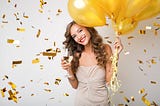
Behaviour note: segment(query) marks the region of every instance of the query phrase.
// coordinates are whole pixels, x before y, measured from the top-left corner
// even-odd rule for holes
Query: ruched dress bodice
[[[79,66],[79,67],[76,74],[77,78],[79,82],[76,94],[75,102],[75,106],[109,106],[108,101],[108,94],[107,89],[105,85],[106,85],[105,78],[105,69],[103,67],[96,65],[92,66]]]

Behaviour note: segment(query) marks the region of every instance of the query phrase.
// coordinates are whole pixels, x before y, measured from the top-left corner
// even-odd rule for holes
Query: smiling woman
[[[98,33],[95,28],[91,27],[85,27],[80,25],[73,21],[68,24],[68,25],[66,29],[65,36],[66,40],[62,43],[64,44],[66,48],[68,48],[69,52],[73,57],[72,61],[70,63],[65,61],[66,60],[62,59],[61,64],[63,68],[63,69],[67,70],[68,73],[71,77],[68,78],[70,83],[73,88],[77,89],[77,91],[75,99],[75,106],[110,106],[109,96],[108,91],[108,87],[107,89],[106,85],[111,83],[110,82],[112,74],[112,68],[111,64],[112,64],[111,60],[112,52],[111,47],[108,45],[103,43],[103,39],[102,38]],[[115,48],[118,50],[118,54],[122,51],[123,47],[120,40],[121,39],[117,39],[115,44]]]

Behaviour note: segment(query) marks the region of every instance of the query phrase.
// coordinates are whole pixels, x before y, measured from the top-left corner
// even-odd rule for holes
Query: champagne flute
[[[69,54],[68,48],[67,48],[64,46],[63,45],[62,51],[62,55],[64,60],[68,63],[69,63],[69,57],[70,59]],[[70,75],[68,73],[66,69],[64,76],[67,77]]]

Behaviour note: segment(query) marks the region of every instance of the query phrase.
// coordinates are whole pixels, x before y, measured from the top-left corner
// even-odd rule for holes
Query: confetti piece
[[[128,39],[130,39],[135,38],[133,36],[129,36]]]
[[[148,50],[144,49],[144,53],[146,53],[146,51]]]
[[[153,59],[151,59],[151,63],[154,64],[158,63]]]
[[[151,30],[153,28],[150,26],[146,26],[146,30],[147,29]]]
[[[16,89],[16,85],[12,82],[8,82],[8,83],[11,87],[14,91]]]
[[[2,88],[4,89],[0,89],[1,91],[2,98],[3,97],[5,97],[6,88]]]
[[[20,60],[16,61],[12,61],[12,64],[21,64],[23,62]]]
[[[124,106],[124,104],[118,104],[118,106]]]
[[[134,101],[135,101],[134,96],[131,96],[131,100]]]
[[[157,104],[156,104],[153,100],[152,105],[157,106],[159,105]]]
[[[144,30],[139,30],[139,33],[142,34],[146,34],[146,31]]]
[[[56,16],[57,15],[61,15],[59,14],[63,11],[60,9],[59,9],[58,8]]]
[[[44,82],[45,85],[49,85],[49,83],[48,82]]]
[[[138,68],[142,71],[144,71],[142,70],[144,69],[139,66]]]
[[[32,64],[36,64],[40,62],[41,61],[37,58],[33,60],[32,59]]]
[[[146,106],[151,106],[151,105],[150,101],[145,98],[147,95],[146,93],[143,97],[142,95],[141,101],[142,100]]]
[[[51,90],[49,89],[43,89],[47,92],[51,92]]]
[[[36,36],[38,38],[40,36],[41,32],[41,30],[39,29]]]
[[[64,93],[64,96],[69,96],[69,94],[68,93]]]
[[[52,57],[56,56],[56,53],[55,52],[43,52],[43,54],[42,52],[43,56],[54,56]]]
[[[129,51],[124,51],[126,52],[123,54],[128,55],[131,53]]]
[[[7,43],[13,43],[15,41],[12,39],[7,39]]]
[[[58,84],[62,81],[61,80],[60,78],[56,78],[55,80],[55,84],[58,85],[60,85]]]
[[[131,101],[126,97],[124,97],[124,100],[129,103]]]
[[[17,31],[22,32],[26,31],[25,30],[25,28],[17,28]]]
[[[18,101],[16,96],[17,92],[14,92],[13,94],[12,90],[9,90],[8,92],[10,96],[9,98],[8,96],[8,100],[12,100],[17,103]]]
[[[34,94],[31,94],[31,96],[34,96]]]
[[[26,16],[24,12],[23,15],[24,18],[29,18],[29,16]]]
[[[143,61],[142,60],[138,60],[139,64],[143,64]]]
[[[151,81],[150,80],[151,84],[156,84],[156,82],[155,81]]]
[[[139,94],[141,94],[145,92],[145,89],[143,87],[140,91],[139,89]]]

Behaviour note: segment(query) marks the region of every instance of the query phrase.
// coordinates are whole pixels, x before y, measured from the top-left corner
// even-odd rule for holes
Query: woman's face
[[[88,30],[84,27],[76,24],[72,25],[72,26],[70,30],[70,33],[73,39],[78,43],[85,46],[86,45],[87,45],[90,40],[91,35],[90,34]]]

